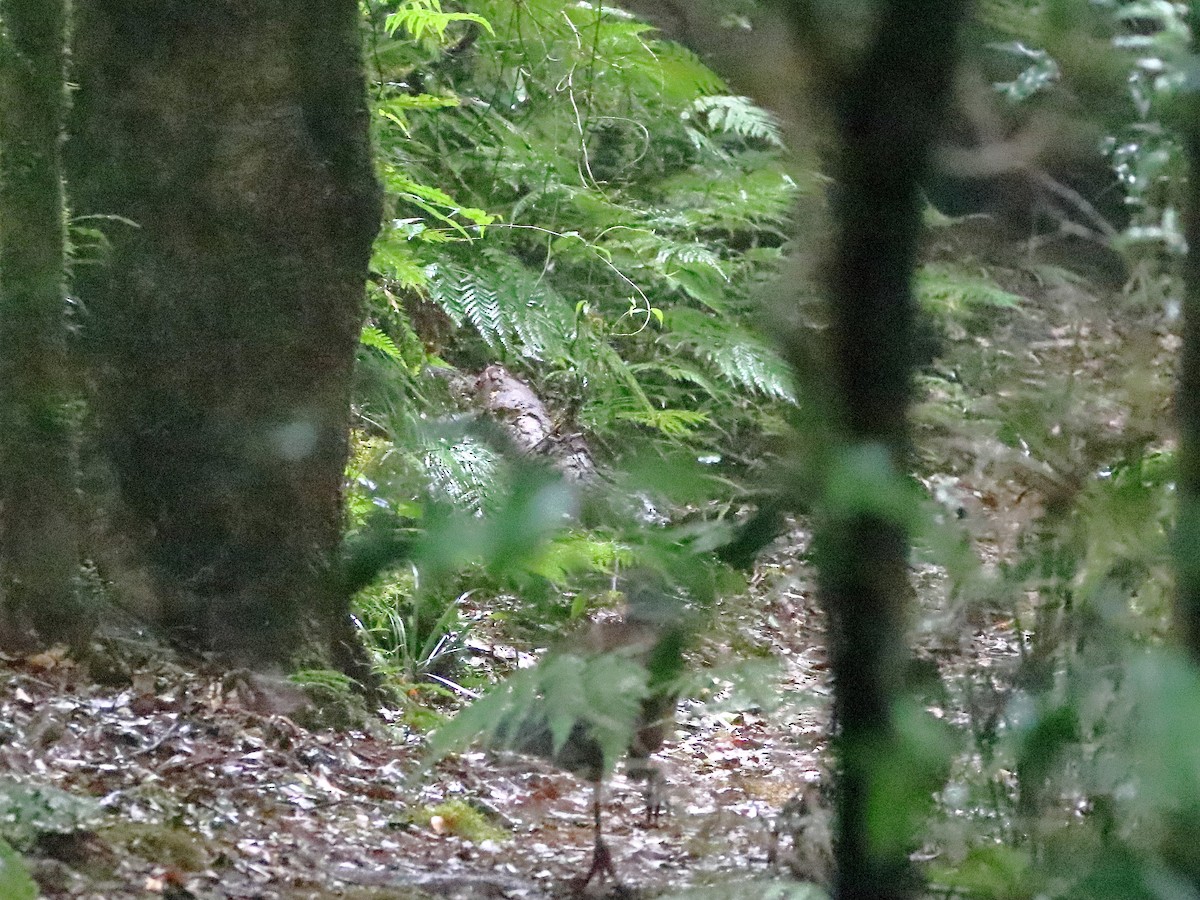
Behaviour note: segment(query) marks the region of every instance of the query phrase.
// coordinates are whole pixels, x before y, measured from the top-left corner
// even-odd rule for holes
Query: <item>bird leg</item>
[[[601,813],[602,783],[599,779],[594,784],[593,807],[594,832],[595,836],[594,852],[592,865],[582,882],[581,889],[585,887],[596,877],[601,882],[610,877],[617,888],[621,888],[621,884],[615,869],[611,852],[603,840],[602,835]]]
[[[651,759],[631,759],[626,764],[626,772],[632,780],[642,782],[642,793],[645,804],[645,827],[649,828],[658,824],[665,806],[664,798],[665,794],[664,779],[661,770]]]
[[[651,827],[658,824],[662,814],[664,805],[664,793],[663,776],[659,768],[651,763],[647,765],[645,773],[645,785],[643,791],[646,808],[646,827]]]

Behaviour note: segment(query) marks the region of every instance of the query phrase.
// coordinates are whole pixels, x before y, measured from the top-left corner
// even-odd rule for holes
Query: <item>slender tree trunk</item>
[[[59,641],[78,644],[87,635],[87,619],[79,605],[73,413],[67,362],[64,271],[65,221],[61,166],[62,127],[66,108],[65,76],[66,5],[62,0],[3,0],[0,4],[0,645],[12,649]]]
[[[1200,101],[1192,91],[1184,108],[1185,119],[1179,123],[1189,169],[1188,200],[1183,221],[1188,248],[1183,265],[1184,292],[1182,324],[1183,340],[1176,400],[1179,441],[1178,513],[1174,538],[1177,576],[1176,597],[1176,617],[1184,643],[1193,661],[1200,665]],[[1190,17],[1194,48],[1200,51],[1200,4],[1192,2]]]
[[[79,214],[122,217],[132,224],[108,220],[112,251],[79,282],[88,315],[84,332],[92,378],[92,434],[111,466],[121,509],[109,518],[129,561],[150,572],[159,608],[146,610],[194,647],[217,650],[242,663],[268,665],[320,661],[322,650],[353,653],[346,597],[330,591],[326,571],[339,543],[352,369],[360,329],[367,263],[380,212],[379,189],[372,172],[357,3],[347,0],[79,0],[74,54],[79,86],[67,160]]]
[[[817,74],[828,91],[838,145],[833,157],[831,211],[836,233],[825,285],[830,309],[827,414],[832,417],[839,446],[832,455],[816,536],[819,589],[830,620],[830,650],[835,692],[837,781],[836,896],[840,900],[883,900],[914,897],[920,882],[909,861],[918,811],[911,808],[919,773],[908,770],[897,725],[896,701],[903,690],[907,652],[905,644],[908,536],[903,512],[886,498],[902,495],[909,466],[908,407],[912,391],[914,301],[910,284],[916,263],[923,205],[919,184],[948,95],[954,66],[957,27],[966,7],[964,0],[878,2],[873,34],[856,64],[831,56]],[[818,60],[825,47],[815,46],[811,7],[801,2],[790,7],[798,34]]]

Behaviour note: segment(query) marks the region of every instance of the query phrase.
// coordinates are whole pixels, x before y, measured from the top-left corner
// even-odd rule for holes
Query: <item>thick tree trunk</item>
[[[843,53],[831,53],[824,61],[808,3],[793,7],[794,24],[826,87],[839,143],[832,162],[831,214],[837,232],[825,284],[829,302],[828,394],[825,411],[834,423],[837,447],[830,458],[827,489],[820,505],[815,545],[821,597],[830,619],[830,650],[835,692],[837,770],[836,897],[840,900],[883,900],[914,897],[920,884],[909,860],[918,810],[912,807],[920,774],[909,766],[897,726],[896,702],[904,688],[908,539],[903,511],[896,508],[909,468],[908,406],[912,390],[914,301],[910,284],[915,266],[923,205],[920,183],[951,85],[957,27],[965,8],[964,0],[913,3],[907,0],[877,3],[877,20],[860,59],[848,67]]]
[[[345,596],[331,595],[326,570],[338,545],[352,367],[360,328],[367,262],[379,217],[379,191],[371,167],[357,4],[350,0],[79,0],[74,52],[79,86],[67,158],[78,213],[127,218],[105,222],[112,251],[81,280],[96,441],[112,468],[122,508],[114,526],[131,559],[151,574],[161,606],[152,612],[183,640],[253,665],[288,663],[312,641],[351,641]]]
[[[1189,168],[1188,200],[1184,223],[1188,248],[1183,267],[1184,295],[1183,303],[1182,354],[1176,398],[1179,443],[1178,514],[1174,538],[1177,576],[1176,597],[1176,617],[1184,643],[1193,661],[1200,666],[1200,100],[1190,91],[1184,113],[1185,118],[1179,124]],[[1193,2],[1190,15],[1194,48],[1200,51],[1200,7]]]
[[[0,3],[0,645],[13,650],[58,641],[77,644],[86,638],[88,619],[79,605],[73,418],[67,362],[64,275],[64,203],[61,168],[62,129],[66,106],[64,71],[66,9],[63,0],[5,0]]]

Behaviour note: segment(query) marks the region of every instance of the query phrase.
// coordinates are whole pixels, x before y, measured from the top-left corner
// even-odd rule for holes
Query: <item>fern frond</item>
[[[668,217],[646,216],[647,227],[611,228],[599,245],[618,268],[629,273],[635,280],[644,282],[651,278],[662,279],[670,289],[679,289],[693,299],[718,311],[725,310],[730,277],[725,264],[713,246],[692,240],[680,240],[662,227]]]
[[[410,289],[421,288],[428,280],[423,261],[415,248],[415,241],[420,239],[414,229],[405,227],[403,220],[397,220],[382,228],[373,248],[371,269],[383,275],[391,282],[400,287]],[[419,225],[420,230],[424,230],[424,225]]]
[[[481,229],[495,221],[495,217],[489,214],[485,210],[460,204],[440,188],[420,183],[394,165],[384,164],[382,168],[385,186],[396,197],[417,207],[451,228],[465,239],[472,239],[472,234],[453,217],[459,216]]]
[[[699,242],[677,243],[663,242],[658,248],[653,262],[668,269],[676,266],[705,267],[710,269],[724,280],[728,279],[723,262],[711,246]]]
[[[631,562],[631,552],[628,547],[616,541],[606,540],[584,533],[566,533],[555,537],[546,544],[540,558],[530,563],[530,571],[540,575],[552,583],[563,584],[582,572],[611,572],[615,564],[625,565]]]
[[[639,375],[650,373],[660,373],[675,382],[692,384],[698,387],[710,396],[717,396],[722,392],[709,376],[683,360],[667,358],[632,364],[630,367],[633,372]]]
[[[516,672],[431,735],[428,765],[451,752],[460,751],[476,741],[502,749],[529,750],[537,735],[545,733],[547,746],[538,748],[548,755],[556,755],[576,727],[583,728],[601,750],[600,770],[610,772],[628,747],[649,688],[649,672],[619,652],[591,656],[558,652],[541,661],[536,667]]]
[[[712,130],[720,133],[733,134],[748,140],[759,141],[778,148],[783,148],[784,144],[780,127],[776,119],[768,112],[755,104],[747,97],[731,95],[701,96],[693,101],[692,109]]]
[[[655,430],[670,438],[684,438],[693,433],[695,429],[711,421],[710,415],[702,411],[682,409],[639,409],[617,411],[613,414],[615,419],[638,424]]]
[[[476,439],[466,438],[457,442],[439,441],[427,446],[420,459],[432,493],[447,498],[455,505],[478,514],[493,507],[501,498],[502,491],[498,484],[501,461],[494,451]]]
[[[452,96],[443,97],[424,94],[415,95],[403,93],[396,93],[376,103],[374,109],[378,115],[397,125],[405,134],[409,134],[409,120],[407,114],[415,110],[436,110],[460,106],[459,98]]]
[[[792,219],[796,200],[800,193],[814,193],[819,189],[816,184],[801,186],[787,173],[774,166],[763,166],[743,172],[724,169],[694,168],[665,180],[660,186],[664,207],[681,212],[689,229],[718,229],[729,231],[744,229],[760,229],[779,234]]]
[[[496,293],[472,274],[452,263],[439,263],[431,266],[428,287],[431,299],[439,305],[458,326],[469,322],[487,343],[510,349],[511,330],[505,327]]]
[[[469,323],[488,345],[499,351],[532,360],[564,357],[573,327],[573,310],[548,282],[509,254],[497,248],[488,248],[480,253],[471,269],[448,258],[430,267],[429,296],[458,324]]]
[[[953,318],[968,315],[979,307],[1013,308],[1021,304],[1021,298],[1003,289],[984,273],[967,271],[960,267],[942,264],[925,264],[917,273],[914,286],[919,302],[933,313]]]
[[[399,362],[403,361],[402,353],[391,337],[376,326],[365,325],[360,334],[360,342],[363,346],[375,349],[393,361]]]
[[[658,78],[662,85],[662,94],[665,101],[682,105],[691,101],[698,95],[715,95],[724,93],[727,89],[723,80],[714,72],[692,51],[677,43],[661,40],[653,45],[654,58],[637,62]]]
[[[661,339],[669,345],[683,347],[710,364],[725,378],[734,384],[757,391],[767,396],[795,403],[795,395],[789,367],[765,342],[747,330],[726,320],[689,309],[674,309],[667,316],[667,331]]]
[[[383,28],[391,36],[402,27],[416,40],[433,35],[440,39],[444,38],[447,29],[451,23],[462,21],[478,24],[490,33],[494,33],[491,24],[482,16],[470,13],[446,13],[442,11],[440,0],[406,0],[400,8],[386,17]]]
[[[391,0],[408,16],[389,19],[398,47],[390,76],[380,78],[381,107],[375,123],[394,220],[381,237],[373,264],[387,279],[436,304],[460,328],[457,339],[475,335],[499,360],[518,358],[543,375],[544,384],[585,385],[581,422],[616,438],[634,425],[690,441],[720,433],[726,416],[767,416],[779,408],[748,400],[750,391],[774,400],[794,397],[787,367],[743,322],[753,284],[776,269],[780,246],[790,237],[793,206],[799,187],[777,151],[782,142],[776,121],[730,88],[689,49],[653,37],[650,27],[614,5],[568,0],[467,0],[459,7],[494,24],[494,30],[478,27],[472,52],[456,56],[454,65],[437,64],[440,40],[456,31],[437,0]],[[414,70],[427,94],[393,96],[389,81],[406,81]],[[406,352],[394,315],[378,319]],[[501,213],[506,224],[496,225],[487,211]]]

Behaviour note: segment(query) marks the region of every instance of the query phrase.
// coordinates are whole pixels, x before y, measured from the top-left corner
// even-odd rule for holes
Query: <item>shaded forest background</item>
[[[1192,5],[1157,2],[1034,0],[753,3],[571,3],[543,0],[158,4],[0,2],[0,632],[13,691],[31,671],[143,691],[154,658],[216,681],[262,718],[385,734],[414,771],[478,742],[538,755],[595,782],[655,751],[697,697],[783,722],[797,703],[770,664],[787,642],[736,637],[738,611],[764,615],[762,581],[802,572],[812,611],[791,638],[819,644],[832,697],[809,696],[827,718],[813,748],[825,773],[781,805],[774,836],[816,851],[766,888],[780,896],[1197,897],[1200,885],[1196,656],[1200,655],[1199,265],[1200,209],[1187,171],[1200,154]],[[51,789],[16,763],[0,828],[0,896],[37,896],[48,834],[97,834],[94,823],[31,814]],[[152,891],[183,898],[200,889],[176,872]],[[536,882],[463,882],[458,889],[526,890]],[[429,752],[421,766],[399,749],[409,739]],[[999,636],[995,656],[972,652],[983,636]]]

